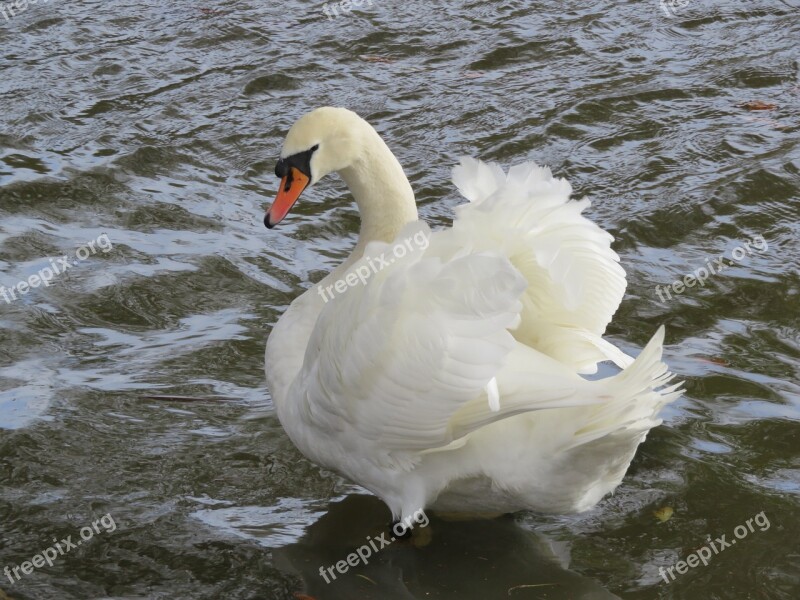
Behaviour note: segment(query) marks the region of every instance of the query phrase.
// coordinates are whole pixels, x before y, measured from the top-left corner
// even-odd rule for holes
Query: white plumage
[[[313,147],[307,173],[312,185],[330,171],[338,171],[349,185],[362,214],[362,234],[351,258],[293,302],[272,330],[265,359],[268,384],[282,424],[297,447],[313,461],[339,472],[383,498],[396,517],[405,518],[422,507],[462,513],[498,513],[524,509],[563,513],[588,509],[619,484],[638,446],[651,428],[659,424],[658,410],[680,394],[677,384],[665,389],[670,376],[662,360],[663,326],[635,361],[601,337],[624,295],[626,276],[610,246],[612,237],[582,215],[589,201],[570,201],[571,185],[532,163],[515,166],[506,174],[498,166],[466,158],[454,170],[453,181],[470,203],[458,207],[453,227],[432,233],[416,216],[413,195],[397,161],[372,127],[346,109],[322,108],[305,115],[290,131],[281,156],[287,161]],[[624,369],[617,376],[589,382],[579,374],[592,373],[607,359]]]

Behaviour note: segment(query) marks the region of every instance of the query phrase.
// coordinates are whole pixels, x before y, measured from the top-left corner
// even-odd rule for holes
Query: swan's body
[[[570,185],[531,163],[514,167],[507,176],[497,167],[466,158],[454,172],[454,181],[470,203],[459,207],[453,228],[433,233],[417,217],[413,192],[398,162],[372,127],[347,109],[322,108],[303,117],[289,131],[277,172],[283,176],[282,189],[266,220],[271,227],[284,216],[304,187],[337,170],[355,197],[363,219],[359,242],[348,260],[293,302],[272,330],[266,350],[266,377],[281,423],[296,446],[311,460],[341,473],[383,498],[396,517],[406,518],[422,507],[462,513],[510,512],[523,509],[562,513],[589,509],[620,483],[638,446],[658,420],[659,408],[679,395],[676,386],[658,391],[670,377],[661,359],[662,327],[635,361],[601,338],[625,291],[625,274],[610,246],[611,236],[580,215],[589,201],[569,202]],[[591,373],[606,359],[625,369],[618,376],[588,382],[579,373]],[[358,283],[335,286],[338,280],[369,271]],[[376,270],[381,255],[392,262]],[[398,244],[405,247],[404,257],[392,249]]]

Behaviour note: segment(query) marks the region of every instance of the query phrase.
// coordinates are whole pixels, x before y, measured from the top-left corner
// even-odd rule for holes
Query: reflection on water
[[[617,598],[596,582],[569,570],[564,549],[556,551],[544,537],[523,529],[510,516],[488,521],[447,522],[430,515],[425,547],[414,547],[414,541],[376,542],[378,552],[366,557],[366,563],[351,556],[351,563],[340,567],[345,573],[335,570],[335,564],[345,561],[371,538],[389,541],[390,514],[382,502],[371,496],[352,495],[331,503],[327,511],[307,529],[299,540],[274,551],[276,564],[299,575],[304,585],[304,592],[316,598],[333,600],[354,598],[397,600],[433,598],[447,599],[476,598],[532,598],[555,597],[596,600]],[[331,567],[333,572],[325,571],[329,584],[320,573],[320,567]]]
[[[49,405],[44,394],[37,394],[34,386],[17,386],[12,389],[0,392],[0,428],[13,429],[27,425],[36,418],[46,418],[45,414]],[[13,372],[14,376],[19,372],[21,365],[16,365]],[[0,378],[3,372],[5,369],[0,371]],[[13,379],[7,375],[8,379]]]

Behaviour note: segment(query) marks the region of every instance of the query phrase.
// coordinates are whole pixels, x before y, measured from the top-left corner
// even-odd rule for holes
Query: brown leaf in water
[[[305,594],[303,594],[299,592],[294,592],[293,595],[297,600],[316,600],[315,598]]]
[[[395,61],[389,58],[375,55],[361,55],[358,57],[367,62],[382,63],[392,63]]]
[[[666,506],[652,512],[654,515],[661,523],[668,521],[673,516],[674,510],[672,507]]]
[[[770,110],[778,108],[778,105],[771,103],[766,102],[759,100],[751,100],[735,105],[738,107],[743,108],[749,110]]]
[[[722,366],[729,366],[725,360],[719,358],[709,357],[698,357],[698,360],[709,363]]]
[[[790,125],[783,124],[772,119],[761,117],[747,115],[747,116],[742,117],[746,120],[756,123],[762,123],[770,126],[776,129],[781,130],[786,130],[791,129]]]

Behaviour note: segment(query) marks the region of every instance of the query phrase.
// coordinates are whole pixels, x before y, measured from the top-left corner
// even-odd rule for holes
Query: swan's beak
[[[264,220],[266,227],[271,229],[276,225],[286,216],[301,194],[310,182],[310,178],[301,171],[295,167],[290,167],[288,174],[281,179],[280,187],[276,198],[267,213]]]

